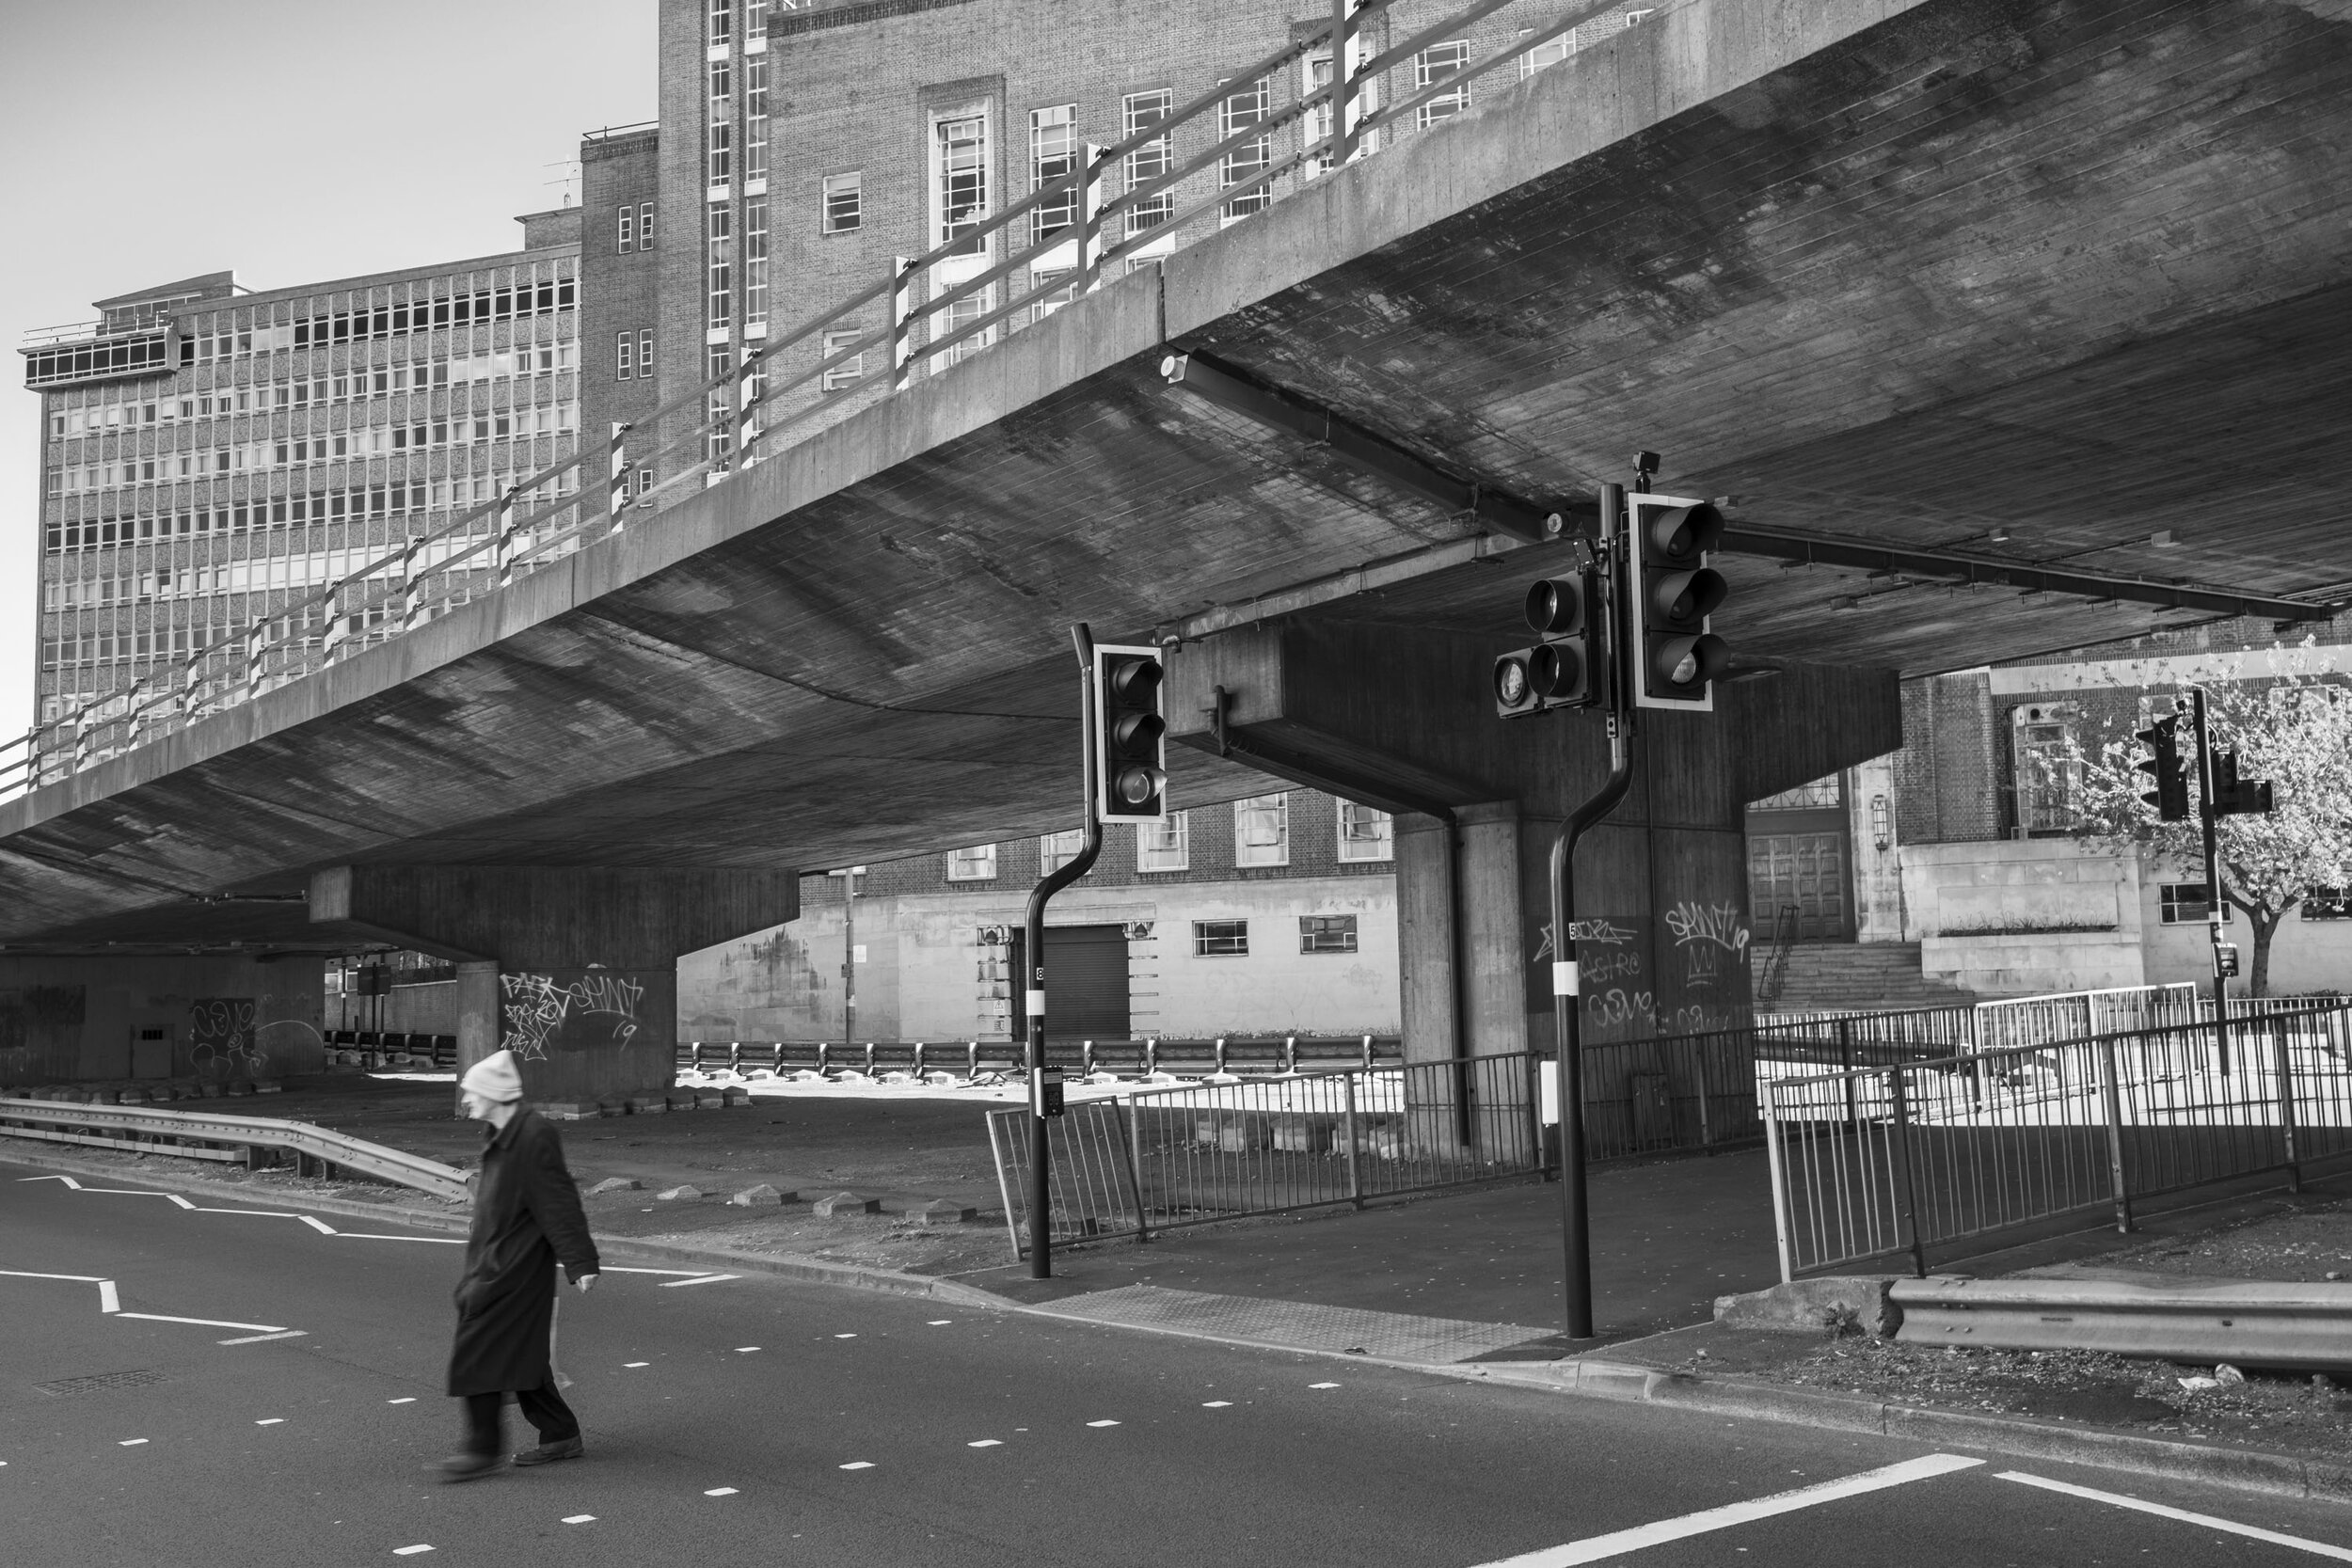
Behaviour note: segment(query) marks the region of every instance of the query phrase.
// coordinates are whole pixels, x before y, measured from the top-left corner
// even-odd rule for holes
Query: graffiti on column
[[[190,1055],[198,1076],[218,1082],[243,1076],[262,1077],[270,1058],[259,1043],[256,1022],[256,1001],[252,998],[215,998],[192,1000],[189,1011]]]
[[[1579,945],[1595,944],[1609,947],[1621,947],[1633,942],[1637,934],[1633,929],[1617,925],[1605,919],[1573,921],[1570,926],[1571,942]],[[1541,939],[1533,961],[1540,962],[1549,961],[1553,952],[1554,935],[1551,923],[1544,922],[1539,928]]]
[[[614,1019],[610,1042],[626,1049],[638,1032],[638,1007],[644,987],[621,975],[594,971],[562,985],[550,974],[523,972],[501,974],[505,1036],[518,1060],[547,1060],[548,1047],[571,1018],[605,1015]]]
[[[1750,940],[1750,930],[1741,923],[1738,907],[1730,903],[1707,905],[1684,899],[1666,911],[1664,920],[1686,961],[1685,985],[1694,989],[1710,988],[1729,970],[1744,962]]]

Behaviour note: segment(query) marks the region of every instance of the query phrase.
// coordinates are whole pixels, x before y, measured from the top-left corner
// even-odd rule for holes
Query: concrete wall
[[[2273,936],[2268,980],[2272,994],[2321,991],[2352,992],[2352,919],[2305,919],[2298,909],[2280,921]],[[2209,939],[2203,923],[2167,925],[2162,923],[2161,884],[2200,880],[2200,873],[2190,866],[2157,863],[2145,872],[2140,889],[2140,915],[2149,982],[2157,983],[2179,981],[2207,982],[2211,974]],[[2239,947],[2242,976],[2251,982],[2254,934],[2243,911],[2233,910],[2223,937]]]
[[[1923,971],[1929,977],[1989,993],[2058,991],[2147,983],[2141,946],[2140,875],[2137,858],[2104,845],[2072,840],[2041,839],[1904,846],[1901,875],[1908,923],[1905,935],[1921,942]]]
[[[323,1063],[320,960],[291,958],[264,963],[243,958],[0,958],[0,1086],[76,1081],[192,1078],[229,1082],[319,1070]]]
[[[1891,753],[1862,763],[1850,771],[1846,783],[1856,941],[1860,942],[1898,942],[1905,940],[1905,904],[1901,870],[1902,850],[1893,830],[1900,798],[1896,777],[1899,753]],[[1872,809],[1874,800],[1885,802],[1886,841],[1882,847],[1877,840],[1878,823]]]
[[[457,982],[450,980],[413,985],[396,985],[383,997],[327,993],[325,1009],[327,1028],[339,1030],[379,1030],[388,1032],[453,1035],[458,1031]]]

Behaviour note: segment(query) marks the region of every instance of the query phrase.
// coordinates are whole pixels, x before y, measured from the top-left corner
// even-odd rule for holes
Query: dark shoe
[[[438,1467],[445,1483],[455,1483],[478,1479],[503,1467],[506,1462],[503,1456],[491,1454],[469,1454],[453,1456],[442,1462]]]
[[[582,1438],[576,1437],[550,1443],[544,1443],[534,1449],[516,1453],[513,1462],[517,1466],[536,1465],[558,1461],[581,1457],[584,1452]]]

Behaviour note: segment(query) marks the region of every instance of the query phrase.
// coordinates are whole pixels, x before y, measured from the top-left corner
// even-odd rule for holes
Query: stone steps
[[[1926,979],[1922,972],[1919,945],[1915,943],[1800,943],[1788,949],[1784,982],[1779,995],[1769,1006],[1776,1012],[1841,1011],[1887,1011],[1964,1005],[1984,999],[1979,995]]]

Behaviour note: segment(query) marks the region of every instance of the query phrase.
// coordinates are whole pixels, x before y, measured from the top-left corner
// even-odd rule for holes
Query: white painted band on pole
[[[1025,1011],[1027,1016],[1033,1019],[1044,1016],[1046,1008],[1045,992],[1041,990],[1030,990],[1025,992]]]
[[[1579,966],[1576,960],[1554,961],[1552,965],[1552,991],[1555,996],[1575,996],[1580,994]]]

